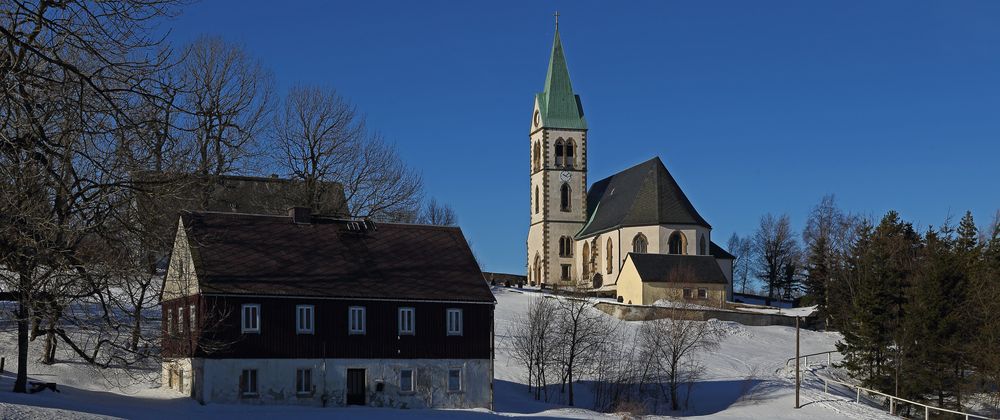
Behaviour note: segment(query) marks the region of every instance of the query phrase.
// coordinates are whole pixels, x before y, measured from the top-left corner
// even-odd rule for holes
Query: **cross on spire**
[[[553,16],[555,17],[555,28],[558,32],[559,21],[559,17],[560,15],[558,11],[556,11]]]

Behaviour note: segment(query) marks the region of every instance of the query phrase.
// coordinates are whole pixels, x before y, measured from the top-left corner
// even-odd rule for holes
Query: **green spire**
[[[539,93],[536,97],[539,105],[542,122],[542,126],[550,128],[581,129],[587,129],[582,107],[579,96],[574,94],[571,84],[569,73],[557,26],[553,43],[552,51],[543,92]]]

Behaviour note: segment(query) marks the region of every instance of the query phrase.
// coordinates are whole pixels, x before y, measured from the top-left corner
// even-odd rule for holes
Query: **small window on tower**
[[[563,166],[564,162],[564,145],[562,139],[558,139],[555,144],[555,166],[559,167]]]
[[[560,189],[560,210],[566,212],[571,211],[570,201],[571,195],[571,191],[569,186],[567,183],[563,183]]]
[[[565,264],[561,265],[561,280],[566,281],[570,280],[571,270],[571,265],[569,264]]]
[[[574,167],[575,162],[575,158],[574,154],[575,150],[575,143],[571,140],[567,140],[564,147],[564,155],[565,153],[564,162],[564,166],[571,168]]]

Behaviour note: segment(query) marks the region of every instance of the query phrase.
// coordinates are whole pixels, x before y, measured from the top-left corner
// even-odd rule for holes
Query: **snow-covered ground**
[[[0,377],[0,418],[171,418],[245,418],[248,414],[256,418],[317,418],[321,417],[407,419],[439,418],[448,419],[472,419],[502,417],[537,418],[622,418],[613,414],[603,414],[588,410],[589,392],[585,385],[578,388],[580,407],[576,408],[534,401],[527,392],[522,368],[506,356],[505,334],[514,316],[527,308],[536,291],[496,288],[497,310],[496,411],[480,410],[399,410],[361,407],[337,408],[226,405],[218,404],[202,405],[173,391],[160,389],[152,373],[142,380],[128,381],[122,371],[99,371],[77,362],[64,362],[51,366],[33,363],[28,367],[32,380],[58,382],[61,393],[45,392],[27,395],[11,393],[16,360],[16,335],[11,323],[0,323],[0,356],[7,357],[7,372]],[[726,322],[720,324],[728,332],[719,350],[700,356],[707,369],[704,379],[693,388],[689,410],[677,415],[682,417],[732,419],[830,419],[853,418],[866,419],[891,418],[887,413],[855,403],[847,398],[825,395],[820,381],[807,374],[802,394],[803,408],[794,410],[794,377],[784,364],[794,353],[794,327],[752,327]],[[802,330],[802,353],[811,353],[832,350],[839,336],[835,334]],[[61,360],[72,360],[69,354],[60,352]],[[630,328],[636,327],[638,322],[628,322]],[[116,385],[109,385],[108,378],[115,380]],[[40,346],[42,340],[37,340],[32,346]]]

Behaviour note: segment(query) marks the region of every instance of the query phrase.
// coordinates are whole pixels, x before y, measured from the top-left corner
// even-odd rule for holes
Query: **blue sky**
[[[528,133],[533,94],[542,89],[553,32],[553,11],[560,11],[560,28],[574,88],[581,95],[589,126],[589,180],[593,182],[658,154],[700,212],[713,226],[713,240],[724,244],[730,233],[751,234],[761,214],[789,212],[797,229],[803,225],[810,208],[825,194],[834,194],[845,210],[878,217],[891,208],[922,227],[971,210],[984,226],[1000,206],[1000,1],[755,1],[735,0],[674,2],[518,1],[383,2],[207,1],[191,4],[170,22],[170,42],[180,45],[206,33],[240,43],[275,72],[280,92],[297,83],[335,87],[367,114],[369,123],[398,145],[405,160],[423,173],[428,194],[455,207],[464,231],[488,270],[523,273],[529,212]]]

